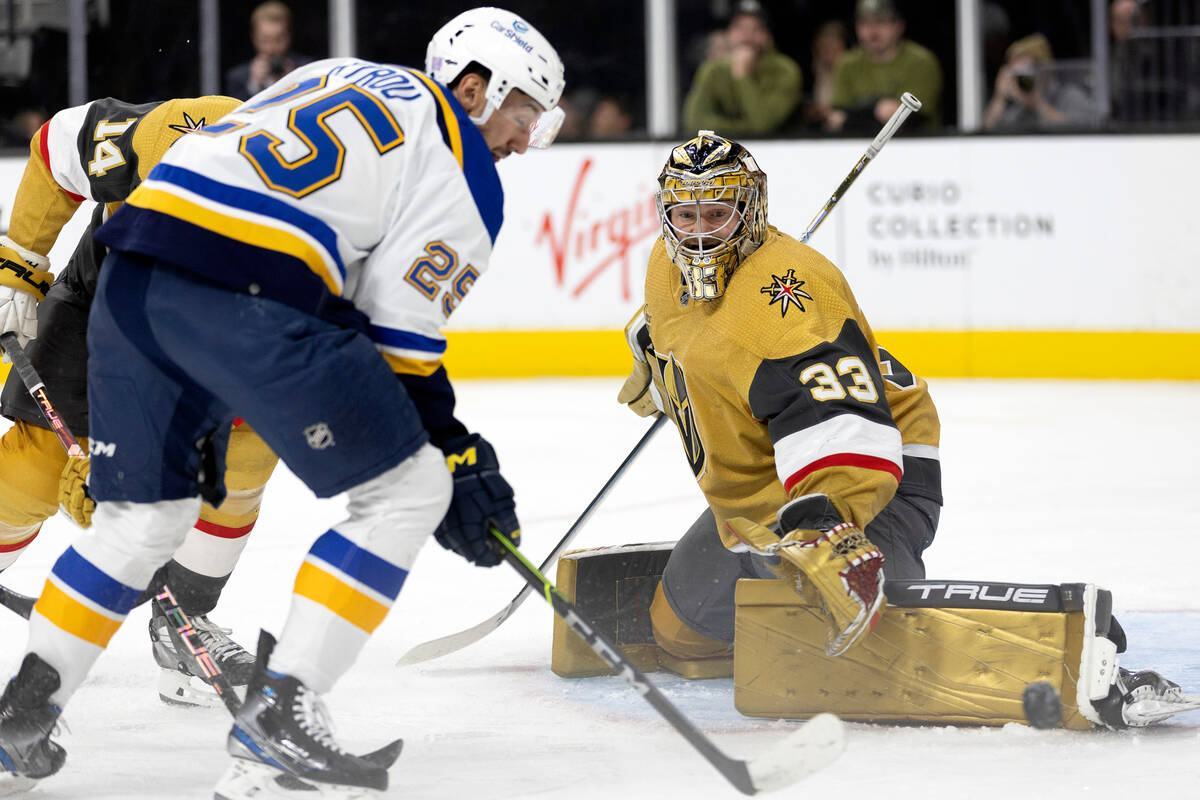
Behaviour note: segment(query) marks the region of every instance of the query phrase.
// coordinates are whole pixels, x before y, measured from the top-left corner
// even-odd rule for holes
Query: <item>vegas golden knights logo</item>
[[[662,384],[666,391],[665,401],[675,422],[683,444],[688,462],[694,475],[698,479],[703,475],[706,465],[706,450],[700,436],[686,385],[683,369],[672,353],[664,355],[656,353],[657,367]]]

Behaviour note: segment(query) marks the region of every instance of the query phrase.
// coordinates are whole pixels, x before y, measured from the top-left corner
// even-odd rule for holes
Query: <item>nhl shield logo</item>
[[[304,429],[304,434],[309,447],[315,450],[323,450],[329,448],[335,444],[334,438],[332,432],[326,423],[319,422]]]

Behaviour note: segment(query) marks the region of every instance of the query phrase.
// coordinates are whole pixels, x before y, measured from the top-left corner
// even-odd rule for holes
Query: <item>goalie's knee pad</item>
[[[410,568],[420,548],[446,514],[453,492],[452,481],[441,452],[427,443],[402,463],[378,476],[349,490],[349,518],[335,526],[337,532],[354,543],[405,569]]]

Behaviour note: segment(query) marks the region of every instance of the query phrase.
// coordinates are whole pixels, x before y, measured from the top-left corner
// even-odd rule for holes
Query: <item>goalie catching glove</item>
[[[22,348],[37,335],[37,305],[49,290],[54,277],[47,269],[50,260],[18,245],[8,237],[0,237],[0,333],[14,332]]]
[[[90,495],[87,484],[90,472],[90,457],[69,457],[61,473],[58,489],[58,501],[61,508],[81,527],[86,529],[90,526],[95,507],[95,501]]]
[[[879,618],[879,610],[885,599],[883,588],[883,555],[856,525],[844,521],[827,495],[805,495],[783,506],[778,513],[779,529],[786,532],[782,539],[773,531],[746,518],[734,518],[726,524],[736,536],[764,554],[780,557],[779,565],[772,568],[783,578],[789,581],[808,603],[822,608],[827,614],[828,629],[824,651],[831,656],[841,655],[874,627]]]
[[[488,531],[495,527],[516,545],[520,544],[520,533],[512,487],[499,473],[498,461],[493,446],[476,433],[446,441],[442,446],[453,481],[453,495],[448,513],[435,531],[435,537],[440,544],[477,565],[490,567],[501,563],[502,556],[491,544],[497,540]]]

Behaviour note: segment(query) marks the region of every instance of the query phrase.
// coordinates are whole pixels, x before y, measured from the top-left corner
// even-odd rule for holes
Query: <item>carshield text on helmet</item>
[[[500,8],[480,7],[459,14],[435,33],[427,48],[425,71],[436,80],[447,86],[474,61],[491,71],[486,93],[487,105],[481,114],[471,120],[481,126],[501,106],[512,89],[519,89],[541,105],[544,113],[531,129],[530,147],[546,147],[552,142],[562,124],[563,112],[556,107],[565,85],[563,64],[554,48],[535,28],[518,15]]]

